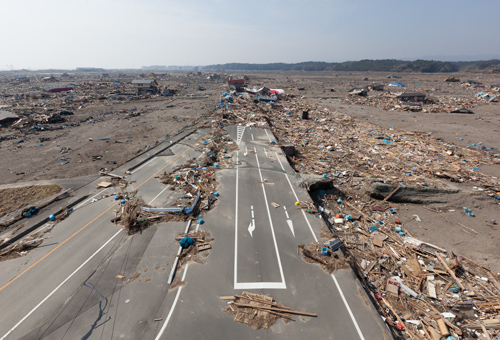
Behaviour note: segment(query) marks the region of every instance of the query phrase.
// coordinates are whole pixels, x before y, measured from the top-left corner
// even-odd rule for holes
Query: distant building
[[[416,102],[424,101],[426,97],[426,94],[422,93],[403,93],[397,97],[400,101],[405,101],[405,102],[409,101]]]
[[[233,80],[228,80],[228,84],[230,89],[233,89],[237,91],[242,92],[244,89],[245,82],[244,79],[231,79]]]
[[[149,66],[142,66],[141,69],[144,70],[152,70],[150,71],[159,70],[167,70],[167,67],[164,65],[153,65]]]
[[[18,76],[20,77],[16,77],[15,76],[14,81],[19,83],[24,82],[30,82],[30,79],[26,76]]]
[[[158,86],[159,84],[155,81],[157,80],[145,79],[137,79],[132,81],[132,83],[136,89],[136,91],[140,94],[147,92],[145,93],[157,93],[159,89],[158,90]]]
[[[104,72],[106,71],[102,68],[84,67],[77,67],[76,70],[76,72]]]

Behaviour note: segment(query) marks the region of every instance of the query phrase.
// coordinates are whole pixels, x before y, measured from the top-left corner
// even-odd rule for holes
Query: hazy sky
[[[500,10],[500,0],[356,0],[285,0],[222,1],[213,0],[3,0],[1,5],[0,32],[0,69],[6,69],[10,64],[16,69],[95,67],[112,68],[138,68],[145,65],[204,65],[233,62],[252,63],[319,61],[339,61],[368,59],[437,57],[476,56],[489,58],[500,57],[498,14]]]

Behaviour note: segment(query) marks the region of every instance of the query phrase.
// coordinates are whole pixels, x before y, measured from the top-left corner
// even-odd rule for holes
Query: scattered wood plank
[[[250,304],[245,304],[234,302],[232,304],[238,307],[249,308],[254,308],[258,307],[259,308],[277,312],[293,314],[307,316],[313,317],[317,317],[317,314],[304,312],[280,308],[271,307],[263,306],[258,306]]]
[[[402,186],[398,186],[397,188],[392,191],[389,195],[384,198],[382,202],[385,202],[393,196],[401,187]]]
[[[435,254],[439,261],[445,268],[459,286],[464,290],[465,290],[465,286],[462,283],[462,282],[449,267],[438,252],[436,250]]]
[[[196,245],[197,249],[199,252],[202,251],[206,250],[211,249],[211,246],[209,242],[205,242],[201,243],[197,243]]]
[[[113,184],[111,182],[105,181],[103,181],[99,183],[98,186],[98,187],[105,188],[111,187]]]
[[[220,296],[220,300],[234,300],[235,298],[235,296],[233,295],[231,296]]]

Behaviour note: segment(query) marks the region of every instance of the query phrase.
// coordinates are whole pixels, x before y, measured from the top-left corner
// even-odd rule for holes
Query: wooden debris
[[[401,187],[400,184],[397,188],[392,191],[389,195],[384,198],[382,202],[385,202],[391,198]]]
[[[291,321],[293,314],[297,315],[314,317],[318,316],[316,314],[298,311],[292,309],[276,303],[273,298],[262,294],[250,293],[246,291],[240,294],[232,296],[221,296],[220,300],[234,300],[224,309],[227,313],[235,315],[235,321],[237,322],[244,323],[255,329],[267,328],[274,324],[279,319],[284,319],[285,323]]]
[[[198,252],[200,252],[206,250],[211,249],[211,246],[209,242],[202,242],[200,243],[196,243],[196,245]]]
[[[100,171],[100,175],[103,176],[109,176],[113,178],[120,179],[124,179],[124,177],[122,176],[113,174],[108,172],[102,171]]]
[[[255,308],[263,309],[284,313],[288,313],[292,314],[308,316],[313,317],[317,317],[317,314],[311,313],[302,312],[288,309],[263,306],[257,306],[250,304],[243,304],[234,302],[233,305],[240,307]]]
[[[455,281],[461,288],[465,290],[465,288],[460,279],[456,277],[455,273],[452,271],[446,263],[438,252],[435,253],[435,254],[437,258],[445,268]]]
[[[98,187],[107,188],[112,186],[113,184],[111,182],[105,181],[103,181],[99,183],[98,186]]]

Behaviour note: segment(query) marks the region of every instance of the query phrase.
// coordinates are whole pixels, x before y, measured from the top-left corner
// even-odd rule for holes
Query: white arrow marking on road
[[[248,153],[248,151],[247,147],[245,147],[245,151],[244,156],[246,157]]]
[[[255,224],[254,215],[253,206],[251,206],[252,221],[249,226],[248,230],[251,236],[252,238],[253,236],[253,232],[255,229]]]
[[[287,222],[294,237],[295,237],[294,231],[293,224],[292,220],[287,220]]]

